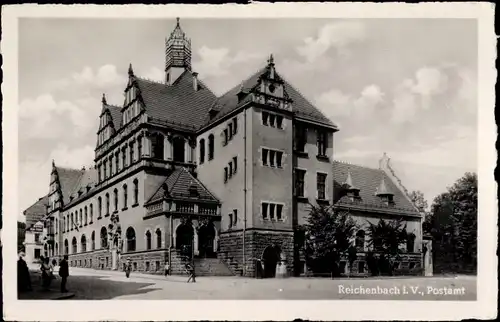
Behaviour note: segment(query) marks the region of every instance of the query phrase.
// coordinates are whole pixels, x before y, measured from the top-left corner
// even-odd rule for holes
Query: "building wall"
[[[197,138],[197,170],[198,178],[208,189],[212,193],[221,201],[221,231],[242,229],[244,224],[243,220],[244,216],[244,200],[245,196],[244,189],[244,139],[245,135],[244,116],[244,112],[241,112],[228,120],[201,134]],[[237,120],[237,132],[228,143],[225,147],[223,144],[224,138],[223,131],[235,117]],[[237,172],[224,183],[224,167],[229,167],[227,163],[232,162],[233,157],[237,157]],[[214,134],[214,159],[208,160],[208,138],[210,134]],[[250,161],[248,153],[252,138],[251,132],[251,126],[252,122],[251,118],[247,117],[247,157]],[[199,148],[201,139],[205,139],[205,158],[204,163],[200,164]],[[251,175],[252,173],[251,162],[247,162],[247,186],[251,188]],[[247,188],[247,213],[251,213],[251,191]],[[230,227],[229,214],[233,214],[235,209],[237,210],[237,219],[235,224]],[[250,216],[247,216],[247,226],[251,225]]]
[[[331,204],[333,197],[333,173],[332,164],[334,152],[333,147],[333,133],[329,131],[328,138],[328,144],[326,154],[329,158],[329,161],[321,160],[317,158],[318,153],[317,140],[317,133],[314,127],[309,126],[307,132],[307,138],[305,150],[308,156],[307,157],[297,156],[294,157],[294,167],[297,169],[301,169],[306,170],[304,181],[305,186],[304,191],[305,197],[313,204],[317,204],[317,173],[324,173],[327,175],[326,180],[326,188],[325,192],[327,200]],[[306,222],[310,209],[310,205],[306,202],[297,202],[297,221],[298,225],[302,225]]]
[[[38,260],[35,255],[36,252],[39,252],[40,255],[43,255],[43,251],[42,234],[41,232],[35,232],[30,229],[25,231],[25,238],[24,242],[25,250],[25,259],[27,263],[32,263]],[[39,242],[35,242],[35,234],[39,235]]]
[[[253,218],[252,227],[271,229],[292,230],[293,182],[293,126],[292,119],[288,116],[283,114],[283,127],[282,129],[263,125],[261,108],[255,107],[252,110],[252,135],[253,139],[252,144],[252,157],[253,173],[252,177],[253,185]],[[263,165],[262,156],[262,152],[263,148],[270,149],[283,152],[282,164],[281,168],[271,167]],[[264,219],[262,215],[262,202],[269,202],[283,205],[282,219],[271,221],[267,215],[268,219]]]
[[[59,248],[59,255],[64,255],[64,240],[68,239],[69,249],[69,254],[73,254],[72,247],[72,241],[75,236],[77,243],[77,253],[82,252],[81,238],[83,234],[86,236],[87,244],[86,250],[91,252],[92,248],[91,239],[92,232],[95,232],[95,249],[101,249],[100,233],[103,226],[109,231],[110,215],[115,211],[114,204],[114,188],[118,189],[118,207],[117,211],[122,229],[122,239],[124,242],[124,247],[126,247],[125,235],[128,227],[133,227],[136,234],[136,249],[141,249],[145,245],[143,240],[145,224],[143,220],[145,213],[145,208],[143,207],[145,195],[145,173],[142,171],[130,176],[126,177],[96,194],[90,198],[75,204],[63,212],[63,216],[67,216],[71,217],[71,213],[78,213],[78,221],[75,220],[78,226],[78,231],[75,229],[71,230],[71,218],[70,220],[70,231],[61,232],[62,237]],[[84,219],[85,207],[87,207],[88,215],[87,225],[84,223],[80,225],[79,213],[81,208]],[[139,188],[138,201],[137,205],[134,205],[134,182],[137,178]],[[127,209],[124,208],[123,185],[127,183]],[[110,208],[109,215],[106,214],[106,192],[110,197]],[[98,198],[102,197],[102,215],[99,219]],[[93,204],[93,220],[90,225],[90,205]]]

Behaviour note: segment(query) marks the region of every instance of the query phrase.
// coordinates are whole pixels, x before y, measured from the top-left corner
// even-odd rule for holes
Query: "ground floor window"
[[[145,265],[146,263],[146,271],[149,271],[150,269],[150,262],[146,262]]]
[[[136,271],[137,271],[137,262],[134,262],[133,265],[133,270]]]
[[[364,273],[365,271],[365,262],[363,261],[359,261],[358,264],[358,273]]]
[[[41,250],[39,249],[34,249],[34,257],[35,259],[39,259],[40,257]]]
[[[156,261],[155,264],[155,270],[158,271],[160,270],[160,261]]]

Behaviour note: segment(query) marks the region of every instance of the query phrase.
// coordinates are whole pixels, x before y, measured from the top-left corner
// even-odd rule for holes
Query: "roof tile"
[[[34,224],[42,219],[45,215],[47,210],[48,202],[48,195],[43,197],[42,197],[32,205],[26,209],[23,213],[24,213],[26,220],[26,229],[30,229]]]
[[[351,204],[373,209],[403,209],[408,212],[418,213],[404,194],[382,170],[365,167],[357,165],[334,161],[333,164],[334,191],[334,199],[336,203],[347,204]],[[346,196],[342,196],[340,192],[347,180],[349,171],[351,175],[351,182],[355,183],[359,190],[360,201],[352,201]],[[382,180],[383,179],[388,190],[394,194],[394,205],[387,206],[376,194]]]

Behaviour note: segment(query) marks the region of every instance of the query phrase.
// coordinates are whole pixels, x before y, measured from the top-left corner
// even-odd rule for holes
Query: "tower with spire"
[[[346,181],[345,181],[344,185],[347,195],[351,200],[352,201],[359,198],[359,195],[360,189],[355,186],[353,182],[352,175],[350,169],[351,168],[348,168]]]
[[[392,192],[387,186],[384,175],[381,180],[381,181],[376,191],[376,196],[380,198],[381,198],[382,201],[388,205],[393,203],[393,198],[394,194]]]
[[[177,18],[176,26],[166,41],[165,62],[165,85],[171,85],[186,70],[191,70],[191,40],[187,38],[180,26],[180,19]]]

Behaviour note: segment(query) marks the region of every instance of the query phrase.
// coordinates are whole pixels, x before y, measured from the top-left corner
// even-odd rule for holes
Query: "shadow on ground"
[[[158,288],[148,287],[156,284],[153,282],[138,282],[124,278],[123,280],[109,279],[109,276],[102,276],[98,275],[90,276],[79,276],[77,275],[68,277],[67,287],[69,291],[75,294],[73,300],[89,299],[96,300],[106,300],[125,295],[134,295],[143,294],[158,290]],[[22,293],[19,294],[19,299],[52,299],[58,295],[55,294],[63,294],[58,292],[60,288],[60,277],[53,281],[50,288],[51,292],[41,292],[39,285],[41,285],[40,276],[36,274],[32,274],[32,281],[34,292]]]

